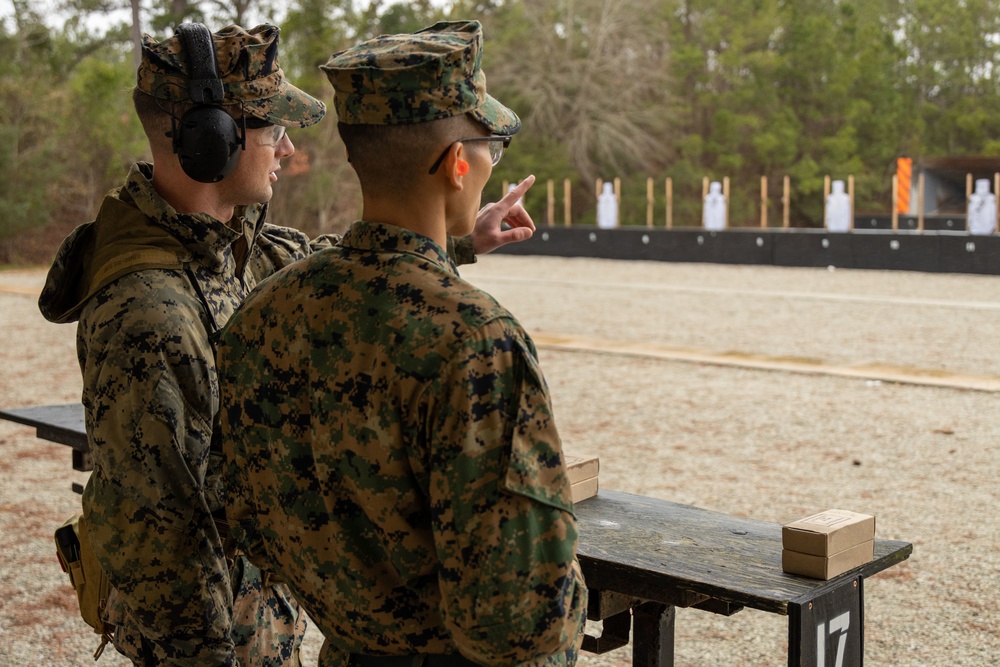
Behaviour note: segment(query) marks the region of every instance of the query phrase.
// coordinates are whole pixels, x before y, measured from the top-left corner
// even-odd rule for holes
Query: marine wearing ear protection
[[[181,41],[189,72],[189,94],[194,106],[175,122],[172,132],[173,152],[177,155],[183,170],[193,180],[204,183],[212,183],[220,181],[231,173],[238,162],[241,148],[245,150],[246,118],[239,123],[222,107],[226,90],[218,72],[216,50],[212,35],[205,25],[198,23],[184,23],[177,27],[176,33]]]

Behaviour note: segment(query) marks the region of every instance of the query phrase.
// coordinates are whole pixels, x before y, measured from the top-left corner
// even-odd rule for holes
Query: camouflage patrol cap
[[[278,63],[279,27],[264,23],[247,31],[239,26],[230,25],[213,34],[218,72],[224,87],[224,103],[243,104],[247,114],[276,125],[306,127],[317,123],[326,113],[325,105],[289,83]],[[186,60],[180,34],[158,42],[149,35],[143,35],[141,62],[137,72],[137,88],[157,98],[180,102],[190,101],[189,84],[191,70]]]
[[[334,54],[322,68],[335,89],[334,101],[340,122],[348,124],[397,125],[426,122],[467,113],[495,134],[510,135],[521,129],[518,115],[486,93],[486,79],[481,67],[483,41],[481,24],[477,21],[438,22],[413,34],[383,35]]]

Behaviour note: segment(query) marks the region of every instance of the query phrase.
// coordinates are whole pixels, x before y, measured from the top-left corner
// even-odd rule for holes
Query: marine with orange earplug
[[[576,554],[578,535],[569,476],[534,343],[514,316],[491,296],[461,278],[445,251],[446,236],[468,234],[476,218],[484,185],[521,123],[515,113],[487,94],[481,67],[482,33],[478,21],[442,22],[415,34],[385,35],[334,55],[324,68],[333,86],[340,131],[363,192],[363,219],[353,224],[338,247],[313,255],[261,284],[229,322],[219,338],[220,431],[229,477],[228,513],[237,542],[255,561],[287,583],[326,637],[320,667],[471,667],[475,665],[572,666],[580,648],[588,595]]]

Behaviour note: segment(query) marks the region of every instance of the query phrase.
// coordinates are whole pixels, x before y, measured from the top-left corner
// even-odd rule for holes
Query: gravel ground
[[[994,393],[709,365],[604,353],[573,352],[542,346],[540,354],[567,452],[601,456],[601,486],[782,523],[834,506],[877,515],[879,537],[913,542],[912,559],[866,581],[866,664],[909,666],[995,665],[1000,651],[996,589],[1000,579],[997,473],[1000,468],[1000,427]],[[844,365],[874,362],[919,369],[1000,377],[1000,280],[996,277],[494,256],[462,270],[464,275],[506,304],[531,332],[696,348],[720,354],[741,353],[804,358]],[[67,448],[35,440],[33,430],[0,421],[0,635],[0,664],[88,665],[95,642],[75,615],[73,596],[54,560],[50,531],[78,506],[69,486],[83,474],[72,472]],[[68,402],[80,397],[73,325],[49,325],[38,314],[30,291],[41,286],[41,271],[0,272],[0,408]],[[787,665],[786,618],[747,609],[729,618],[682,608],[676,622],[676,664],[683,666]],[[580,664],[601,667],[631,664],[628,648],[602,656],[583,656]],[[306,665],[314,664],[319,637],[313,632],[307,642]],[[99,664],[124,665],[112,651]]]

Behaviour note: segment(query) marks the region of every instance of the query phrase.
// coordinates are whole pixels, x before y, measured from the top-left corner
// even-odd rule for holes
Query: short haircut
[[[134,108],[151,146],[167,144],[170,140],[166,134],[172,130],[172,121],[171,116],[180,117],[191,106],[167,100],[161,100],[135,87],[132,96]]]
[[[371,195],[384,196],[415,187],[419,182],[419,178],[427,173],[435,159],[454,142],[464,137],[475,136],[485,133],[485,128],[466,114],[422,123],[395,125],[350,124],[338,123],[338,130],[347,149],[349,158],[358,176],[363,191]]]

